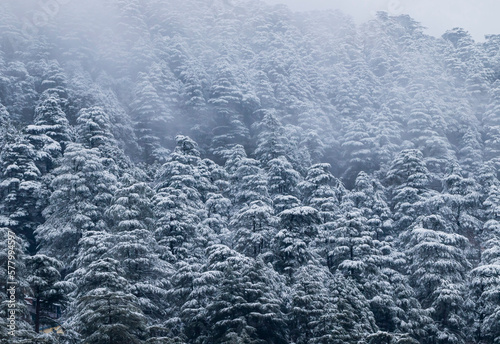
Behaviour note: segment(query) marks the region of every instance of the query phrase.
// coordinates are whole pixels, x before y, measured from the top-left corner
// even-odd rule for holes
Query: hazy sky
[[[447,30],[454,27],[461,27],[469,31],[476,40],[483,40],[485,34],[495,33],[500,34],[500,0],[264,0],[273,4],[284,3],[294,10],[306,10],[339,9],[355,18],[358,23],[367,20],[377,11],[382,10],[394,14],[409,14],[423,25],[428,28],[427,33],[436,36],[440,36]]]

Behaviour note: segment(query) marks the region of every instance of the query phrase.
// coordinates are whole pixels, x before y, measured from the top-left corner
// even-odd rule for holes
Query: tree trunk
[[[38,297],[36,298],[35,313],[35,332],[38,333],[40,332],[40,312],[41,314],[40,298]]]

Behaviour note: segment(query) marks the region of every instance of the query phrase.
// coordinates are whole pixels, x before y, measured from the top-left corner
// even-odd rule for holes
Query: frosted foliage
[[[0,307],[5,315],[9,309],[9,259],[16,262],[17,338],[9,338],[7,316],[0,319],[0,342],[59,344],[258,344],[269,343],[284,344],[500,344],[500,35],[493,33],[477,43],[465,28],[452,28],[433,38],[426,33],[425,26],[406,14],[378,12],[361,24],[339,11],[292,12],[286,5],[271,5],[261,1],[225,0],[188,0],[28,1],[0,0],[0,278]],[[64,333],[43,333],[60,324]],[[16,234],[16,242],[9,245],[8,230]]]

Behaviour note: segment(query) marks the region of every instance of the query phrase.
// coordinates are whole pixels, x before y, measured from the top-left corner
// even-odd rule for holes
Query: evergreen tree
[[[6,140],[8,138],[9,134],[12,130],[12,124],[10,120],[9,114],[6,108],[0,102],[0,146],[2,150]]]
[[[481,216],[481,212],[479,211],[481,199],[480,198],[479,186],[474,178],[465,178],[461,176],[460,172],[456,172],[446,177],[444,181],[445,197],[448,197],[447,202],[452,213],[453,220],[450,219],[454,228],[454,232],[463,235],[468,238],[470,243],[477,249],[477,237],[480,236],[482,224],[480,220]]]
[[[30,296],[30,286],[27,280],[28,274],[26,266],[26,242],[7,227],[1,227],[0,232],[0,277],[2,282],[2,286],[0,292],[0,305],[2,312],[2,316],[0,319],[0,338],[3,342],[8,343],[13,342],[21,344],[33,343],[35,340],[35,333],[28,319],[30,315],[24,298]]]
[[[269,243],[274,236],[275,230],[274,226],[277,221],[273,214],[273,209],[261,201],[254,201],[244,207],[237,213],[232,218],[230,225],[234,232],[235,249],[246,255],[254,258],[264,253],[269,250]]]
[[[161,155],[166,152],[161,148],[168,129],[167,124],[172,118],[166,103],[160,97],[157,90],[151,81],[149,75],[141,74],[134,93],[134,100],[132,104],[132,115],[136,123],[136,129],[138,133],[139,144],[143,147],[145,156],[144,159],[149,163],[166,158]]]
[[[343,330],[342,332],[335,334],[338,343],[346,342],[349,343],[354,343],[366,338],[369,334],[374,333],[377,329],[371,312],[366,306],[363,296],[359,292],[354,283],[344,278],[340,275],[336,274],[332,282],[334,290],[331,293],[335,300],[338,300],[336,305],[338,317],[337,322]]]
[[[484,238],[480,265],[472,270],[470,274],[469,287],[469,300],[472,311],[470,317],[472,327],[471,332],[472,338],[479,343],[495,342],[498,338],[500,334],[498,323],[500,315],[500,304],[498,297],[500,290],[500,252],[499,248],[500,238],[500,193],[497,185],[491,187],[489,196],[484,203],[486,210],[488,220],[484,225]]]
[[[310,167],[307,173],[305,180],[298,185],[301,190],[303,199],[305,204],[316,208],[320,212],[323,222],[328,222],[335,218],[339,209],[340,200],[344,190],[344,188],[340,181],[331,174],[329,164],[317,164]]]
[[[312,243],[318,231],[317,225],[321,222],[320,213],[312,207],[302,206],[285,210],[278,214],[280,221],[279,226],[280,230],[275,236],[273,241],[275,266],[278,272],[286,274],[291,277],[295,270],[309,261],[317,259],[317,255],[309,244]]]
[[[61,261],[67,268],[79,250],[78,243],[84,232],[95,230],[102,230],[107,227],[104,218],[104,212],[111,202],[117,179],[108,169],[109,159],[104,158],[98,149],[89,149],[75,143],[69,143],[59,167],[53,171],[54,178],[51,183],[53,191],[49,200],[49,204],[44,211],[45,223],[35,229],[40,248],[40,252]]]
[[[403,150],[396,158],[386,175],[386,179],[389,184],[392,195],[392,199],[395,221],[396,219],[395,227],[398,232],[405,230],[414,222],[418,215],[418,208],[421,204],[429,195],[428,187],[430,180],[430,174],[424,163],[422,153],[417,150]]]
[[[230,67],[230,60],[226,57],[222,57],[215,62],[216,70],[216,78],[211,88],[211,94],[208,103],[212,105],[216,114],[214,136],[212,143],[213,148],[216,149],[227,145],[245,142],[249,135],[247,127],[245,126],[244,119],[242,115],[242,104],[243,94],[237,83],[236,78]]]
[[[208,264],[207,268],[212,271],[220,272],[220,279],[219,290],[207,306],[207,319],[210,326],[208,334],[204,343],[218,342],[223,343],[259,343],[263,342],[286,343],[286,334],[284,324],[284,316],[281,311],[281,279],[261,262],[244,257],[224,246],[216,245],[209,248]]]
[[[163,303],[166,298],[166,290],[168,286],[167,278],[171,268],[159,259],[160,250],[154,238],[153,231],[154,218],[150,201],[154,191],[144,183],[137,182],[130,175],[126,175],[120,180],[111,205],[105,213],[110,222],[109,226],[111,234],[109,240],[110,247],[105,256],[118,260],[123,271],[122,277],[126,279],[130,285],[130,292],[137,297],[140,308],[148,318],[150,323],[159,323],[164,315]]]
[[[0,212],[2,225],[13,229],[16,234],[22,236],[30,244],[30,252],[35,252],[35,243],[34,232],[36,227],[43,222],[41,213],[45,204],[44,198],[48,196],[48,192],[44,186],[41,179],[41,174],[35,163],[36,159],[36,154],[34,148],[23,136],[14,134],[15,136],[8,136],[8,140],[1,151],[0,158],[0,163],[2,167],[0,190],[3,200],[0,204]]]
[[[299,196],[299,191],[297,186],[301,180],[301,176],[293,167],[285,157],[282,156],[275,159],[269,160],[267,173],[268,177],[268,188],[270,195],[274,198],[278,197],[281,195]]]
[[[370,172],[377,169],[376,153],[374,155],[375,147],[374,139],[370,134],[371,129],[364,120],[359,120],[349,125],[346,129],[346,133],[342,141],[342,147],[344,154],[344,160],[348,167],[344,175],[347,182],[350,186],[352,184],[353,180],[361,170]]]
[[[328,271],[309,262],[295,272],[293,276],[292,293],[288,317],[291,341],[295,343],[354,343],[364,338],[376,328],[373,321],[373,315],[364,307],[355,300],[362,297],[356,289],[349,291],[343,288],[356,288],[340,276],[332,276]]]
[[[466,272],[470,268],[470,264],[466,258],[464,252],[468,240],[462,236],[416,226],[404,235],[407,245],[410,273],[410,280],[417,293],[417,297],[421,302],[423,307],[429,309],[437,327],[434,340],[445,343],[463,343],[465,339],[463,329],[465,323],[463,286]]]
[[[485,152],[485,160],[490,160],[498,167],[498,157],[500,154],[499,137],[500,139],[500,121],[498,120],[498,116],[500,109],[500,82],[496,81],[491,87],[490,94],[490,103],[484,116],[483,117],[483,124],[485,132],[484,138]]]
[[[254,201],[261,201],[266,204],[270,204],[271,200],[268,193],[266,176],[263,170],[259,166],[258,160],[247,158],[245,154],[236,161],[233,168],[229,165],[233,162],[231,161],[226,162],[226,167],[229,171],[230,175],[230,179],[233,184],[231,192],[235,204],[248,204]]]
[[[171,257],[164,256],[163,259],[185,258],[188,254],[193,254],[194,245],[198,237],[198,225],[206,215],[199,188],[199,184],[195,177],[199,172],[198,166],[201,162],[200,153],[197,148],[197,144],[189,138],[184,136],[176,136],[177,144],[176,148],[162,168],[158,176],[155,188],[156,194],[153,198],[153,207],[156,220],[155,236],[159,244],[165,248]]]
[[[112,131],[113,125],[110,115],[101,107],[83,108],[78,114],[76,130],[77,136],[77,142],[82,144],[85,148],[92,149],[97,148],[103,156],[108,159],[107,165],[109,170],[113,171],[116,174],[121,174],[123,169],[131,169],[130,160],[125,154],[123,150],[119,145]]]
[[[56,165],[56,160],[61,157],[68,143],[72,141],[72,131],[64,113],[61,108],[60,101],[55,97],[51,96],[39,104],[35,111],[35,119],[34,124],[27,127],[26,132],[29,140],[33,145],[37,152],[36,164],[43,173],[46,173],[52,170]]]
[[[280,122],[274,113],[270,112],[264,112],[264,115],[262,119],[259,123],[260,132],[258,136],[257,145],[258,145],[255,151],[255,155],[264,167],[272,160],[287,154],[289,149],[289,144],[287,138],[286,140],[284,129]]]
[[[166,309],[166,316],[164,320],[164,327],[167,331],[168,337],[182,342],[197,341],[202,342],[207,334],[207,329],[209,325],[207,317],[207,307],[209,300],[217,290],[216,280],[218,282],[220,275],[211,271],[204,271],[202,263],[197,259],[191,259],[185,261],[181,260],[175,264],[175,270],[171,278],[171,287],[167,290],[169,302]]]
[[[349,276],[355,278],[365,274],[373,274],[374,270],[380,264],[377,260],[377,249],[373,240],[374,233],[370,233],[370,229],[367,224],[367,219],[356,209],[349,209],[349,203],[344,208],[343,214],[339,220],[335,222],[326,224],[324,230],[327,237],[328,247],[331,247],[327,255],[327,263],[329,268],[333,271],[339,269]]]
[[[15,60],[10,62],[3,71],[5,76],[3,80],[4,85],[1,99],[1,103],[6,107],[11,116],[11,119],[16,123],[28,123],[31,118],[36,99],[36,95],[34,79],[27,70],[26,64],[19,60]]]
[[[50,60],[45,63],[41,66],[39,82],[36,83],[36,88],[39,93],[46,94],[56,95],[62,98],[67,98],[67,93],[66,89],[67,85],[67,77],[64,71],[59,64],[57,60]]]
[[[84,340],[96,343],[135,343],[139,344],[143,342],[146,330],[146,319],[139,307],[139,301],[130,291],[130,287],[127,280],[123,277],[123,272],[119,266],[119,262],[110,258],[103,258],[95,261],[88,266],[80,268],[73,273],[70,279],[77,287],[77,293],[74,306],[77,315],[71,321],[70,326],[77,331]]]
[[[27,258],[27,267],[31,274],[27,279],[32,291],[32,296],[34,300],[35,309],[34,320],[34,328],[36,333],[40,333],[41,325],[46,325],[49,327],[56,327],[60,325],[49,317],[43,314],[49,312],[53,308],[57,306],[65,308],[67,301],[67,295],[74,286],[62,280],[60,271],[63,267],[62,263],[55,259],[42,254],[38,254]]]

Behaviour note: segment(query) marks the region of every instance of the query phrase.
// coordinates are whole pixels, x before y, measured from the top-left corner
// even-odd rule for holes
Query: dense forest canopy
[[[293,12],[283,5],[270,6],[258,1],[214,0],[145,0],[69,1],[4,0],[0,4],[0,259],[2,315],[9,310],[7,283],[10,257],[16,256],[16,328],[11,334],[7,315],[0,318],[1,343],[72,343],[119,344],[312,343],[423,344],[500,343],[500,35],[489,35],[483,43],[475,42],[465,29],[452,28],[438,38],[423,34],[423,26],[407,15],[392,16],[382,11],[361,26],[339,11]],[[15,250],[11,249],[10,233],[16,233]]]

